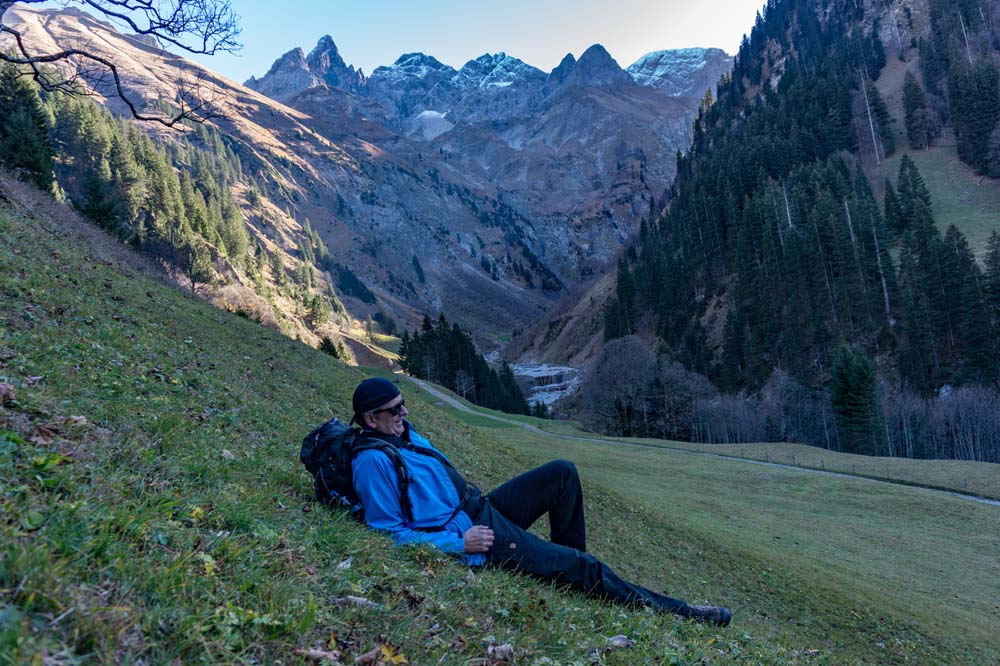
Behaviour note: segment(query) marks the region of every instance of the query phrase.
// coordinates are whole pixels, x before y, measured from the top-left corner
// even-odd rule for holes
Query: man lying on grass
[[[354,421],[362,427],[365,437],[383,440],[398,449],[410,476],[408,491],[412,520],[403,515],[398,474],[390,458],[377,448],[360,451],[353,461],[354,485],[364,509],[366,523],[373,528],[390,533],[397,544],[428,543],[473,565],[489,564],[528,573],[599,598],[630,605],[641,605],[722,626],[730,624],[731,612],[723,607],[692,605],[625,581],[586,551],[585,525],[581,483],[573,463],[557,459],[508,481],[484,496],[476,486],[465,481],[448,460],[404,420],[408,412],[397,385],[383,378],[369,378],[360,383],[353,396]],[[544,512],[549,514],[551,541],[546,541],[526,531]]]

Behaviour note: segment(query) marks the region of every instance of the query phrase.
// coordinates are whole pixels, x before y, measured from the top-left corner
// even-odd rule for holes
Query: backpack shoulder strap
[[[359,435],[355,440],[352,446],[352,458],[356,456],[363,451],[373,449],[381,451],[390,458],[397,473],[401,508],[406,519],[411,523],[413,522],[412,505],[408,494],[411,478],[407,467],[398,449],[384,440],[372,437],[363,437]]]

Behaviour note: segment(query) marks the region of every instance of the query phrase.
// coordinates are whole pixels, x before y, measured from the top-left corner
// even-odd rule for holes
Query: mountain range
[[[412,160],[436,159],[471,182],[471,191],[494,190],[525,224],[514,234],[528,237],[530,250],[565,286],[587,279],[612,256],[664,193],[674,175],[672,157],[689,140],[690,122],[702,96],[731,64],[731,58],[717,48],[652,52],[624,71],[601,45],[593,45],[577,59],[570,54],[549,74],[505,53],[483,54],[457,70],[424,53],[403,54],[390,66],[378,67],[368,77],[345,62],[331,37],[323,36],[308,56],[298,47],[282,55],[264,76],[248,80],[245,85],[320,120],[363,135],[367,140]]]
[[[426,315],[444,313],[488,346],[543,318],[559,299],[608,273],[625,241],[659,208],[673,179],[676,153],[689,145],[691,123],[705,92],[731,66],[731,58],[717,48],[654,52],[623,70],[600,44],[590,47],[578,59],[570,54],[548,74],[506,53],[486,54],[455,69],[426,54],[409,53],[367,75],[345,62],[332,38],[324,35],[307,55],[296,47],[278,58],[267,73],[240,85],[78,10],[49,11],[15,5],[4,17],[37,50],[77,47],[116,59],[127,91],[137,99],[171,105],[180,70],[188,91],[219,112],[212,122],[243,165],[245,178],[233,189],[252,241],[292,271],[304,261],[300,247],[313,231],[329,249],[329,260],[318,268],[321,281],[336,287],[355,321],[377,314],[412,329]],[[269,298],[286,332],[315,342],[319,332],[298,313],[302,308],[284,297]],[[234,289],[255,290],[240,267],[216,255],[216,270]],[[99,99],[116,112],[124,111],[104,81],[93,80]],[[375,298],[360,298],[337,277],[347,271]],[[144,129],[168,144],[176,134],[150,126]]]

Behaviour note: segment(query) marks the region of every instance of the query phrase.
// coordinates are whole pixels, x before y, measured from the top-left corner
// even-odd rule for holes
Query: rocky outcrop
[[[715,86],[720,76],[732,66],[732,58],[720,49],[689,48],[689,49],[655,51],[645,55],[627,68],[627,72],[637,84],[658,89],[674,97],[688,97],[701,98],[709,88],[715,94]]]
[[[323,36],[307,57],[300,48],[295,48],[281,56],[264,76],[259,79],[252,77],[243,84],[277,101],[285,102],[307,90],[323,86],[354,92],[360,91],[365,84],[366,79],[363,73],[344,62],[331,36]]]

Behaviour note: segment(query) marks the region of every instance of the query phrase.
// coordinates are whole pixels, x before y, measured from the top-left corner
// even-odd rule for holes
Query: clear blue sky
[[[280,55],[298,46],[308,53],[324,33],[332,36],[345,61],[370,73],[376,66],[392,64],[401,53],[422,51],[455,68],[482,54],[503,51],[547,72],[554,68],[568,52],[578,56],[593,43],[601,43],[624,68],[649,51],[689,47],[718,47],[734,55],[743,34],[749,32],[765,0],[404,0],[230,0],[241,18],[243,51],[237,56],[222,55],[197,59],[215,71],[241,83],[252,75],[262,76]]]

